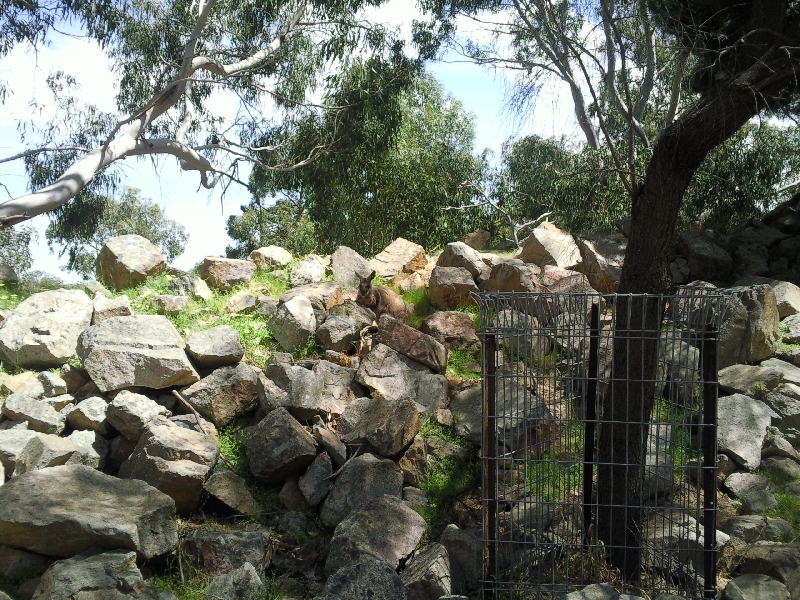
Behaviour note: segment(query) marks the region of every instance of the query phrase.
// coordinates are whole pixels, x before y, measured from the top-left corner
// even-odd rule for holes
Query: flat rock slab
[[[790,524],[782,519],[770,518],[758,515],[743,515],[730,517],[720,529],[727,534],[748,543],[753,543],[759,541],[789,541],[792,535],[792,528]]]
[[[75,355],[79,335],[90,324],[93,311],[93,302],[82,290],[68,290],[61,289],[37,293],[22,301],[4,322],[0,332],[0,356],[5,362],[22,367],[52,367],[66,363],[69,358]]]
[[[34,595],[34,600],[131,600],[159,600],[160,596],[156,589],[146,584],[136,564],[137,557],[135,552],[115,551],[102,553],[95,550],[90,550],[63,561],[56,562],[44,573]]]
[[[222,325],[205,330],[193,333],[189,338],[186,345],[186,351],[201,368],[214,368],[236,364],[241,360],[244,354],[244,349],[241,343],[239,333],[228,325]]]
[[[208,479],[204,485],[205,490],[213,497],[233,511],[246,515],[251,514],[254,508],[254,501],[243,479],[234,473],[226,469],[217,469]]]
[[[159,389],[174,386],[192,384],[200,379],[184,352],[185,342],[170,321],[160,314],[112,318],[86,329],[79,338],[77,352],[93,381],[102,392],[137,386]]]
[[[177,531],[174,500],[142,481],[118,479],[82,465],[67,465],[32,472],[13,479],[0,488],[0,543],[25,549],[50,556],[71,557],[92,547],[133,550],[144,560],[163,554],[173,549],[177,543]]]
[[[782,583],[765,575],[750,574],[746,575],[741,575],[728,582],[723,595],[723,600],[790,600],[790,594],[786,586]]]
[[[421,539],[426,527],[424,519],[416,512],[404,504],[402,500],[392,495],[384,495],[363,504],[337,525],[330,543],[330,552],[325,567],[325,572],[329,574],[336,573],[339,569],[356,564],[367,558],[381,558],[395,568],[415,550]]]
[[[396,351],[413,360],[429,367],[436,373],[444,373],[447,367],[448,357],[448,351],[446,347],[434,338],[386,314],[382,314],[378,322],[379,331],[378,336],[379,341]]]
[[[28,428],[34,431],[50,434],[59,434],[65,429],[66,419],[64,415],[42,400],[32,399],[23,395],[18,391],[6,398],[2,408],[2,414],[11,420],[24,421],[28,423]]]
[[[718,402],[718,445],[719,451],[726,454],[743,467],[751,471],[757,469],[761,462],[761,448],[771,422],[772,411],[762,402],[742,394],[735,395],[720,398]]]

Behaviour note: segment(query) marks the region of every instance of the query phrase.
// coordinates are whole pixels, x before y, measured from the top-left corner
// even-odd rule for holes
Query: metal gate
[[[686,288],[671,296],[604,295],[589,293],[552,294],[476,293],[483,350],[484,417],[482,450],[484,537],[484,599],[556,599],[592,583],[609,582],[619,591],[651,598],[664,592],[695,598],[716,598],[716,473],[717,331],[728,299],[716,289]]]

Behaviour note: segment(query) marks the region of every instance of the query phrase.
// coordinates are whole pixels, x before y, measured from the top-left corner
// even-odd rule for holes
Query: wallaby
[[[367,278],[363,277],[359,274],[356,274],[360,280],[356,302],[371,309],[375,314],[378,320],[382,314],[387,314],[403,322],[407,320],[413,308],[412,304],[406,304],[399,294],[386,287],[382,286],[372,285],[372,281],[376,274],[374,270]]]

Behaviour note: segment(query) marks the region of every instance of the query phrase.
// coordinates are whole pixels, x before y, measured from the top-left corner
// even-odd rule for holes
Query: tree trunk
[[[796,60],[785,50],[772,47],[740,75],[688,108],[658,139],[642,185],[633,199],[631,231],[619,288],[621,294],[662,294],[671,286],[667,264],[678,214],[684,194],[695,172],[709,151],[730,137],[782,90],[793,82]],[[608,393],[601,401],[602,424],[598,444],[598,506],[595,514],[598,539],[604,543],[609,563],[631,581],[638,580],[641,567],[641,511],[645,448],[656,391],[658,338],[661,318],[658,301],[618,296],[617,300],[612,378]]]

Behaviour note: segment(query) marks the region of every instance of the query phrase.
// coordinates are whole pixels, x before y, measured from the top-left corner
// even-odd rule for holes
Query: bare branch
[[[12,156],[0,159],[0,164],[2,163],[9,162],[37,154],[49,152],[70,151],[90,152],[89,148],[78,146],[65,145],[65,146],[38,148],[25,151]]]

